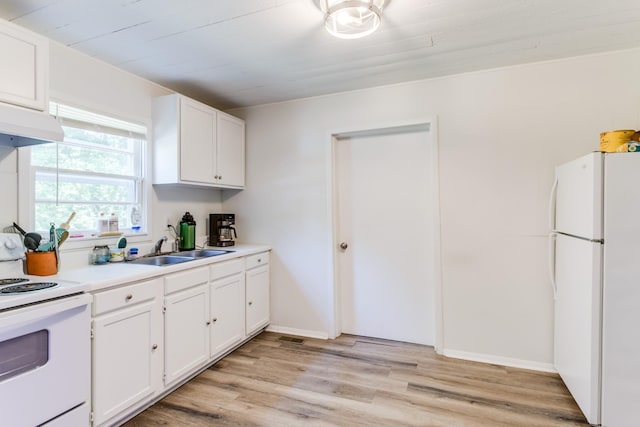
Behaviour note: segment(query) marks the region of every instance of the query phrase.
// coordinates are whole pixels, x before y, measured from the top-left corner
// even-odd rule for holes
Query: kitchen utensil
[[[50,224],[49,236],[49,240],[53,242],[53,241],[57,241],[56,230],[55,224],[52,221]]]
[[[69,237],[69,233],[66,229],[62,228],[57,228],[56,231],[58,237],[57,244],[59,246]]]
[[[42,239],[41,235],[37,233],[32,232],[28,232],[24,237],[24,244],[27,249],[33,250],[37,250],[38,246],[39,246]]]
[[[13,222],[13,227],[24,236],[27,234],[25,230],[20,227],[17,223]]]
[[[56,271],[59,271],[60,267],[60,257],[58,245],[58,236],[56,232],[56,236],[53,240],[53,244],[55,253],[56,267]],[[65,233],[67,231],[63,229],[62,229],[60,230],[64,230]],[[52,227],[54,227],[53,223],[52,222]]]
[[[13,227],[24,237],[23,242],[26,249],[33,250],[37,250],[41,240],[40,234],[31,232],[28,233],[15,222],[13,222]]]
[[[38,245],[35,251],[40,252],[45,252],[53,250],[54,246],[52,245],[54,245],[53,241],[48,241],[50,242],[41,243],[43,244]]]
[[[73,211],[66,222],[63,222],[60,226],[60,228],[62,228],[66,230],[69,230],[70,228],[70,223],[74,218],[76,216],[76,212],[74,211]]]

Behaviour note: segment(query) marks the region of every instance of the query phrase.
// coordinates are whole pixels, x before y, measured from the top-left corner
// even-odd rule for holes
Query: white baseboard
[[[485,354],[445,349],[442,353],[443,355],[448,357],[473,361],[504,366],[547,372],[558,373],[552,364],[532,361]]]
[[[320,339],[328,339],[328,333],[319,331],[307,330],[279,326],[270,324],[266,330],[270,332],[280,333],[304,337]]]

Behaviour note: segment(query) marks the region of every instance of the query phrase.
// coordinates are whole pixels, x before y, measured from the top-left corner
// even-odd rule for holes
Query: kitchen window
[[[127,235],[146,233],[146,166],[146,127],[141,125],[102,115],[66,105],[50,102],[50,113],[59,120],[64,131],[64,141],[20,148],[20,219],[38,232],[46,234],[52,221],[58,226],[76,211],[76,215],[71,224],[71,237],[87,238],[99,237],[98,219],[117,216],[119,230]]]

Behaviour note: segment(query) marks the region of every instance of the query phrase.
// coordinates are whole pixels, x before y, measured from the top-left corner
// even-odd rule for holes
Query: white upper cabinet
[[[245,166],[245,122],[243,120],[222,112],[217,112],[216,128],[217,136],[217,178],[220,183],[224,185],[244,187]]]
[[[229,188],[244,188],[244,172],[245,128],[244,121],[234,117],[201,103],[178,94],[173,94],[153,99],[154,184],[184,184],[198,186]]]
[[[41,111],[45,111],[48,105],[49,41],[43,37],[4,20],[0,20],[0,67],[0,102],[29,108]]]
[[[216,150],[216,112],[204,105],[182,97],[179,102],[180,116],[179,124],[180,130],[179,136],[180,144],[180,168],[179,173],[180,181],[198,183],[215,183],[216,172],[215,168]]]

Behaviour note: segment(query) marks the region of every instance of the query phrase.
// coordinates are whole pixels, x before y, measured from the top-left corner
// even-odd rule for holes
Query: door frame
[[[432,181],[433,185],[433,202],[434,210],[433,214],[434,258],[434,303],[435,349],[437,353],[441,354],[444,347],[442,297],[441,231],[440,220],[438,128],[436,117],[430,117],[420,120],[406,121],[390,123],[383,125],[368,126],[330,131],[327,136],[329,185],[328,194],[328,214],[331,231],[330,248],[331,255],[332,286],[328,286],[329,290],[330,313],[326,316],[329,320],[328,331],[329,338],[334,339],[342,333],[341,307],[341,287],[338,258],[340,254],[339,250],[337,194],[338,190],[337,173],[337,154],[336,145],[339,139],[352,136],[382,135],[395,133],[407,130],[421,130],[426,131],[430,140]]]

